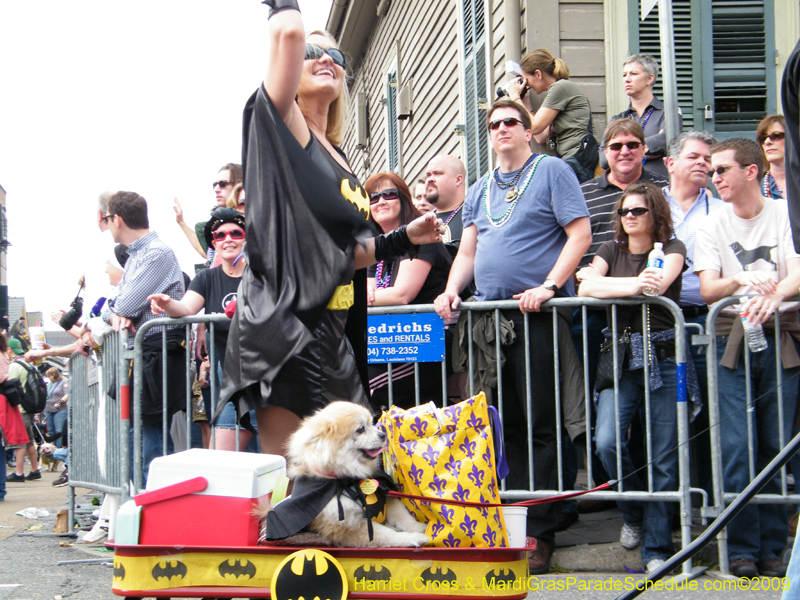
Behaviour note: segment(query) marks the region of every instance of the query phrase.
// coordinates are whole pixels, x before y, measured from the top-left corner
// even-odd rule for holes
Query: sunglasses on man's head
[[[240,229],[234,229],[228,231],[216,230],[212,232],[212,237],[214,241],[224,241],[228,236],[233,240],[240,240],[245,239],[245,231]]]
[[[231,181],[221,180],[213,183],[212,184],[212,189],[213,189],[219,186],[221,189],[225,189],[227,186],[231,185]]]
[[[305,52],[305,60],[315,60],[320,58],[326,54],[332,59],[334,63],[343,69],[346,67],[346,61],[342,52],[335,48],[325,48],[311,44],[307,44]]]
[[[780,131],[776,131],[771,133],[764,135],[759,139],[759,143],[764,144],[768,138],[769,139],[774,142],[786,139],[785,138],[785,132]]]
[[[618,215],[624,217],[628,215],[629,213],[636,217],[640,217],[647,213],[649,209],[645,207],[636,207],[632,208],[620,208],[616,211]]]
[[[498,130],[501,124],[503,124],[508,128],[514,127],[518,124],[522,124],[522,121],[516,118],[512,117],[505,118],[496,120],[490,122],[488,126],[489,130],[494,131]]]
[[[625,143],[617,142],[609,144],[606,147],[615,152],[619,152],[624,146],[631,150],[638,149],[642,144],[638,141],[630,141]]]
[[[382,198],[387,201],[400,199],[399,192],[397,188],[389,188],[382,191],[369,194],[370,202],[371,205],[378,203],[380,200]]]

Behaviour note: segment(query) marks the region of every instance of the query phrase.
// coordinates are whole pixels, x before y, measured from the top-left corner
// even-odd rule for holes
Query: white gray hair
[[[659,70],[659,65],[653,56],[646,54],[635,54],[628,57],[623,63],[623,67],[631,63],[639,63],[645,71],[647,73],[654,76],[653,85],[657,79]]]
[[[717,141],[714,137],[707,133],[702,131],[686,131],[688,132],[683,132],[676,136],[669,144],[667,156],[669,157],[676,158],[680,155],[687,141],[694,139],[707,144],[712,147]]]

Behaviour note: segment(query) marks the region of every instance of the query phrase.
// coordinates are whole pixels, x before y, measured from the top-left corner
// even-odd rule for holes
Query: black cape
[[[276,505],[272,511],[267,513],[266,526],[266,539],[270,541],[281,540],[297,534],[306,529],[332,499],[336,498],[339,503],[339,519],[343,520],[344,516],[340,498],[343,494],[361,504],[364,516],[368,521],[369,537],[372,541],[372,519],[382,521],[388,491],[396,488],[390,477],[381,470],[373,474],[373,479],[378,480],[379,486],[375,493],[366,496],[359,487],[360,479],[348,478],[335,479],[318,477],[299,477],[294,480],[292,495]]]
[[[312,339],[311,331],[319,321],[335,289],[352,265],[351,251],[355,244],[364,245],[373,232],[363,212],[343,197],[337,187],[299,144],[274,108],[263,87],[259,86],[245,107],[243,129],[243,167],[247,199],[245,252],[247,263],[239,289],[236,311],[231,323],[224,364],[224,377],[215,420],[228,400],[244,399],[250,408],[268,405],[273,380],[288,360],[299,353]],[[363,268],[354,276],[355,304],[351,307],[346,330],[357,359],[359,373],[367,391],[366,356],[366,278]]]
[[[788,204],[795,251],[800,252],[800,104],[800,40],[788,58],[784,69],[782,85],[782,102],[786,123],[785,163],[786,173],[786,195]]]

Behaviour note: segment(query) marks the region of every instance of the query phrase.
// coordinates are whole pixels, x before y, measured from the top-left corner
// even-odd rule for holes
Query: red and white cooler
[[[133,499],[142,507],[139,543],[143,545],[177,545],[215,547],[232,546],[256,546],[259,532],[258,519],[253,513],[259,506],[266,504],[278,478],[286,472],[285,460],[282,456],[217,450],[192,449],[179,453],[154,459],[150,465],[146,493]]]

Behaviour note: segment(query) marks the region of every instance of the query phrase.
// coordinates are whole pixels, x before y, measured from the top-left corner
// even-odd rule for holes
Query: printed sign
[[[440,316],[434,313],[422,314],[374,315],[368,316],[368,363],[411,362],[439,362],[445,359],[444,334],[444,324]]]

